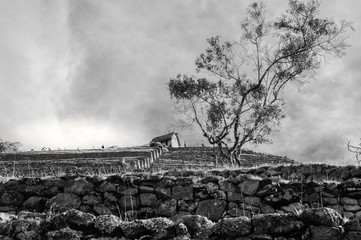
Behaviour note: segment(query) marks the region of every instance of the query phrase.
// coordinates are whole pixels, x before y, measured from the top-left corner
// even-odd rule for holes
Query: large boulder
[[[56,229],[60,229],[64,228],[69,227],[72,229],[84,232],[90,232],[94,231],[94,226],[95,216],[91,214],[82,212],[78,210],[74,209],[71,209],[54,216],[51,221],[52,225],[52,228]]]
[[[304,221],[305,222],[311,225],[319,225],[331,227],[337,227],[344,224],[343,219],[339,213],[333,209],[329,208],[314,208],[312,209],[304,209],[300,216]]]

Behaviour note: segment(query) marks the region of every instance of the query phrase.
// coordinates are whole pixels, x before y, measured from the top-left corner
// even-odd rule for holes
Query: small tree
[[[360,142],[359,146],[351,145],[351,144],[350,140],[347,145],[347,148],[349,152],[353,153],[358,164],[361,165],[361,144]]]
[[[241,36],[238,41],[221,43],[219,36],[209,38],[207,50],[200,55],[195,64],[197,76],[189,76],[181,74],[169,80],[168,87],[172,98],[177,100],[177,109],[186,116],[190,124],[196,123],[209,143],[218,146],[222,155],[233,163],[241,164],[240,155],[243,147],[247,142],[256,144],[270,142],[269,134],[279,126],[281,119],[285,118],[283,92],[286,85],[293,83],[300,87],[315,76],[316,70],[320,68],[322,62],[331,57],[342,57],[347,46],[344,34],[350,25],[344,21],[337,22],[333,20],[319,16],[319,2],[315,0],[309,0],[305,2],[290,0],[288,9],[282,17],[272,22],[266,20],[265,13],[265,6],[261,3],[252,3],[247,10],[248,17],[241,22]]]
[[[0,139],[0,152],[16,152],[20,151],[20,150],[22,146],[23,145],[19,142],[14,142],[4,141]]]

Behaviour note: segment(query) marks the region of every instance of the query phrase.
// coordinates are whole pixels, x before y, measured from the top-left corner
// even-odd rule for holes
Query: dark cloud
[[[167,80],[179,73],[194,74],[194,59],[205,49],[207,37],[219,35],[226,40],[235,40],[239,38],[239,24],[245,15],[245,8],[251,2],[206,0],[196,1],[137,1],[88,0],[84,1],[49,1],[39,0],[30,4],[15,0],[0,2],[0,25],[3,33],[0,39],[0,50],[3,56],[0,60],[0,109],[2,113],[0,120],[0,138],[22,141],[26,147],[40,148],[46,145],[53,147],[90,147],[104,144],[113,145],[134,145],[147,143],[153,136],[173,130],[179,130],[183,140],[192,145],[206,143],[198,129],[192,132],[177,128],[176,117],[172,111],[172,103],[166,88]],[[317,161],[326,160],[334,163],[351,157],[346,150],[347,139],[358,142],[361,130],[361,117],[359,106],[361,100],[360,67],[361,58],[359,54],[361,46],[358,40],[361,18],[358,12],[361,2],[332,0],[323,3],[322,12],[337,19],[344,18],[354,22],[355,32],[350,32],[351,47],[344,58],[332,61],[321,68],[315,79],[299,90],[294,86],[287,87],[285,95],[287,103],[288,118],[283,121],[280,131],[273,135],[273,145],[259,146],[258,150],[292,157],[302,161]],[[271,18],[277,18],[287,5],[287,1],[278,0],[268,4],[267,11]]]

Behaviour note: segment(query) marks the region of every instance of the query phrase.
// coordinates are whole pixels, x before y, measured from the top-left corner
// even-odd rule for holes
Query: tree
[[[361,165],[361,144],[360,142],[359,146],[351,145],[351,144],[350,140],[347,145],[347,148],[349,152],[353,153],[358,164]]]
[[[194,123],[199,126],[204,136],[210,144],[218,146],[222,156],[230,160],[232,164],[237,163],[241,165],[240,153],[246,143],[258,144],[272,142],[268,135],[280,125],[280,121],[285,117],[283,91],[286,85],[293,83],[300,87],[305,83],[313,79],[322,63],[331,57],[341,57],[348,46],[344,34],[351,25],[344,20],[337,22],[331,19],[319,16],[319,2],[315,0],[302,1],[290,0],[288,10],[279,18],[272,22],[266,20],[264,3],[254,3],[249,6],[247,11],[248,17],[241,22],[241,36],[238,41],[228,42],[221,42],[221,36],[212,37],[207,40],[208,46],[205,51],[196,60],[196,76],[188,76],[181,73],[167,83],[171,98],[176,99],[176,108],[187,117],[189,125]]]
[[[15,142],[3,141],[1,138],[0,140],[0,153],[3,152],[16,152],[20,151],[20,150],[22,146],[23,145],[19,142]]]

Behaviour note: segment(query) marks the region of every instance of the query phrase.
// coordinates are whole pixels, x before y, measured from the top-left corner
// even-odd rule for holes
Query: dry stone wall
[[[0,212],[16,213],[22,210],[43,211],[51,208],[63,210],[69,208],[74,208],[89,213],[100,215],[107,213],[132,218],[169,217],[178,214],[195,214],[205,216],[214,222],[227,217],[251,216],[263,213],[288,213],[297,211],[304,208],[327,207],[336,210],[344,217],[351,218],[361,215],[361,172],[359,168],[353,167],[341,167],[317,165],[301,166],[292,166],[266,167],[254,169],[199,171],[171,171],[160,174],[134,174],[116,175],[103,179],[97,176],[91,177],[65,177],[49,179],[29,178],[8,181],[0,184]]]
[[[48,179],[30,178],[11,180],[0,184],[0,239],[95,239],[109,240],[122,239],[240,239],[244,240],[259,239],[267,240],[302,239],[320,240],[327,239],[340,239],[344,240],[361,239],[361,170],[353,166],[341,167],[322,165],[299,165],[230,170],[196,171],[171,171],[160,174],[134,174],[116,175],[103,178],[98,176],[86,177],[65,177]]]

